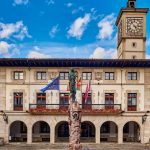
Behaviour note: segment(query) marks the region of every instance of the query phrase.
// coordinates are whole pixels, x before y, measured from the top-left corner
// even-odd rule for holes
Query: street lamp
[[[0,110],[0,112],[4,114],[1,115],[3,116],[3,120],[7,123],[8,123],[8,117],[6,113],[2,110],[1,112]]]
[[[146,120],[148,115],[145,113],[142,117],[142,123],[143,125]]]

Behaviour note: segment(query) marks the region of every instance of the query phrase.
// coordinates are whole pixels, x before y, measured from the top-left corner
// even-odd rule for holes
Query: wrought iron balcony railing
[[[112,105],[108,104],[80,104],[80,107],[82,111],[82,114],[108,114],[112,115],[119,114],[122,112],[121,108],[121,104],[110,104]],[[31,104],[30,103],[29,108],[30,113],[35,114],[67,114],[69,106],[69,104]]]

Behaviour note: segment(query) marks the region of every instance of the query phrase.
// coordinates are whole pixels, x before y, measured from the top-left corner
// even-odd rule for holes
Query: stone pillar
[[[98,144],[100,144],[100,128],[99,123],[96,127],[95,135],[96,134],[95,136],[97,145]]]
[[[118,128],[118,144],[122,144],[123,142],[123,128],[124,127],[120,126]]]
[[[52,124],[51,123],[50,130],[50,143],[53,144],[55,143],[55,126]]]
[[[28,126],[27,131],[27,144],[31,144],[32,142],[32,126]]]
[[[5,144],[6,143],[9,143],[9,132],[10,128],[9,130],[9,124],[6,124],[4,121],[5,125],[5,129],[4,132],[5,130],[4,136],[5,134],[4,139]]]

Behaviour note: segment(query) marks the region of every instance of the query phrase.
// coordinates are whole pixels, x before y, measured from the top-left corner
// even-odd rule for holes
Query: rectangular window
[[[17,80],[23,80],[23,72],[21,71],[15,71],[14,74],[14,79]]]
[[[137,72],[128,72],[128,80],[137,80]]]
[[[69,78],[69,72],[60,72],[59,76],[60,78],[60,80],[68,80]]]
[[[14,110],[17,111],[23,111],[23,93],[16,93],[18,92],[14,93]]]
[[[114,107],[114,93],[105,93],[105,108],[108,109],[113,109]]]
[[[91,93],[88,93],[87,100],[86,97],[85,93],[82,93],[82,108],[85,109],[92,109],[92,97]]]
[[[90,72],[83,72],[82,75],[82,79],[85,80],[92,80],[92,73]]]
[[[46,72],[37,72],[36,76],[37,80],[46,80]]]
[[[135,93],[128,93],[128,111],[136,111],[137,109],[137,94]]]
[[[37,103],[38,107],[44,107],[45,109],[46,105],[46,93],[37,93]]]
[[[114,80],[114,72],[105,72],[105,80]]]
[[[69,94],[67,93],[60,93],[60,109],[68,109],[69,101]]]

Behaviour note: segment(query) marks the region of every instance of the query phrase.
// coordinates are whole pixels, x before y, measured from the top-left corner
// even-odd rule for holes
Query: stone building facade
[[[68,115],[67,110],[69,102],[68,76],[70,68],[74,68],[77,74],[78,78],[81,78],[81,85],[80,90],[77,91],[77,99],[79,102],[82,109],[81,140],[83,142],[91,142],[95,143],[106,142],[116,142],[120,143],[127,142],[137,142],[146,143],[150,141],[150,79],[150,60],[145,60],[145,45],[146,35],[145,31],[146,23],[146,14],[148,9],[135,9],[136,0],[129,0],[128,3],[127,8],[122,9],[116,23],[116,25],[120,24],[120,19],[124,25],[119,25],[118,40],[118,59],[111,60],[107,59],[16,59],[8,59],[1,58],[0,61],[0,137],[3,137],[6,143],[11,142],[26,142],[29,144],[33,142],[48,142],[52,143],[59,142],[67,142],[69,134],[68,123]],[[40,89],[58,76],[60,77],[60,90],[49,90],[41,94]],[[85,96],[86,87],[90,80],[91,87],[89,93],[88,98],[85,103]],[[122,31],[127,31],[124,33],[119,33]],[[125,36],[125,34],[130,34],[130,36]],[[143,19],[142,24],[141,28],[141,19]],[[133,25],[127,25],[128,22]],[[125,21],[126,19],[131,21]]]

